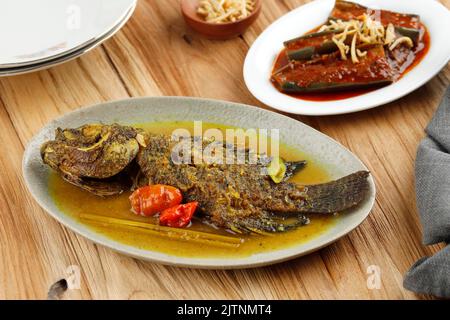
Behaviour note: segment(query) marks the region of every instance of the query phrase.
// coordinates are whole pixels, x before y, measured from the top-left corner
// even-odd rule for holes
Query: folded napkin
[[[416,192],[417,204],[423,228],[423,241],[425,245],[437,244],[442,242],[449,243],[450,239],[450,86],[446,92],[442,102],[432,120],[426,129],[427,137],[420,143],[417,154],[415,171],[416,175]],[[404,288],[418,293],[435,295],[441,297],[450,297],[450,245],[447,245],[444,249],[433,256],[421,258],[411,268],[405,276],[404,283]]]

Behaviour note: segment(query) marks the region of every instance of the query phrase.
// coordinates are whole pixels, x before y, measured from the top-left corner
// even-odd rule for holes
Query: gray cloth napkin
[[[423,228],[423,241],[425,245],[437,244],[442,242],[449,243],[450,239],[450,86],[446,92],[442,102],[432,120],[426,129],[427,137],[420,143],[417,154],[415,171],[416,175],[416,190],[417,204]],[[404,288],[418,293],[435,295],[441,297],[450,297],[450,245],[447,245],[444,249],[433,256],[421,258],[411,268],[405,276],[404,283]]]

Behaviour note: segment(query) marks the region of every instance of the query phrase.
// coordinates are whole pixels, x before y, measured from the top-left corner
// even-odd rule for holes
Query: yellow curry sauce
[[[131,191],[118,196],[102,198],[89,193],[62,180],[56,173],[52,172],[49,177],[49,191],[58,208],[63,212],[74,218],[95,231],[116,241],[142,249],[156,251],[182,257],[222,257],[233,258],[249,256],[253,254],[287,248],[310,240],[324,233],[337,221],[339,215],[310,215],[310,224],[288,232],[265,236],[261,235],[235,235],[245,240],[238,248],[228,248],[171,239],[138,231],[131,231],[119,227],[103,226],[80,219],[80,214],[90,214],[137,221],[157,223],[155,218],[141,217],[134,214],[130,211],[130,203],[128,199]],[[288,161],[299,160],[308,160],[307,166],[289,180],[302,184],[311,184],[325,182],[329,180],[327,173],[323,168],[312,159],[306,155],[285,145],[280,144],[280,156]],[[158,123],[136,124],[135,127],[141,127],[150,132],[169,134],[175,129],[184,128],[193,131],[193,122],[160,122]],[[189,228],[193,230],[230,236],[229,232],[225,230],[219,230],[204,224],[199,220],[194,220]],[[223,130],[232,127],[220,125],[203,123],[203,129],[216,128]]]

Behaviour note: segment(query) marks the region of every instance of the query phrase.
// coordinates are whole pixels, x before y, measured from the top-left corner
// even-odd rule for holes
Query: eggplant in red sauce
[[[329,19],[328,23],[307,34],[285,42],[285,49],[277,58],[271,80],[278,90],[289,94],[300,93],[323,93],[358,89],[376,88],[390,84],[399,79],[409,68],[417,63],[423,56],[428,44],[424,39],[428,37],[425,27],[421,24],[419,16],[414,14],[405,14],[384,10],[372,10],[364,6],[346,1],[337,0]],[[373,38],[374,29],[378,35]]]
[[[333,9],[330,15],[330,19],[350,20],[363,15],[371,11],[379,13],[379,18],[380,22],[384,25],[391,23],[395,26],[400,27],[415,29],[419,29],[420,25],[420,16],[415,14],[406,14],[384,10],[379,10],[371,9],[362,5],[347,1],[337,0]]]
[[[361,89],[371,87],[378,87],[393,83],[394,75],[387,59],[383,47],[380,45],[368,50],[366,55],[359,64],[355,64],[350,60],[341,60],[337,52],[319,57],[317,59],[306,62],[302,62],[298,61],[292,62],[277,72],[272,77],[272,81],[276,87],[285,92],[302,93],[338,91],[349,89]]]

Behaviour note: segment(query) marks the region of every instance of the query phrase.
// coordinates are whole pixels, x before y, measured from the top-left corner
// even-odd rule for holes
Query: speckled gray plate
[[[308,154],[326,168],[331,177],[338,178],[359,170],[367,170],[363,163],[354,155],[340,144],[314,129],[288,117],[258,108],[223,101],[178,97],[166,97],[158,98],[148,97],[111,102],[77,110],[52,121],[39,132],[28,144],[23,157],[23,174],[29,190],[38,203],[52,216],[70,229],[95,242],[125,254],[145,260],[171,265],[198,268],[223,269],[256,267],[276,263],[304,255],[319,249],[339,239],[351,231],[364,221],[373,206],[375,198],[375,184],[370,176],[370,195],[360,206],[342,216],[335,225],[326,232],[308,242],[284,249],[257,254],[242,258],[193,258],[179,257],[158,252],[139,249],[113,240],[97,233],[60,211],[55,205],[48,192],[48,178],[49,170],[41,161],[39,150],[41,144],[45,141],[54,138],[54,130],[58,127],[75,127],[92,122],[129,124],[146,122],[167,121],[188,121],[199,120],[246,128],[280,129],[281,141]]]

